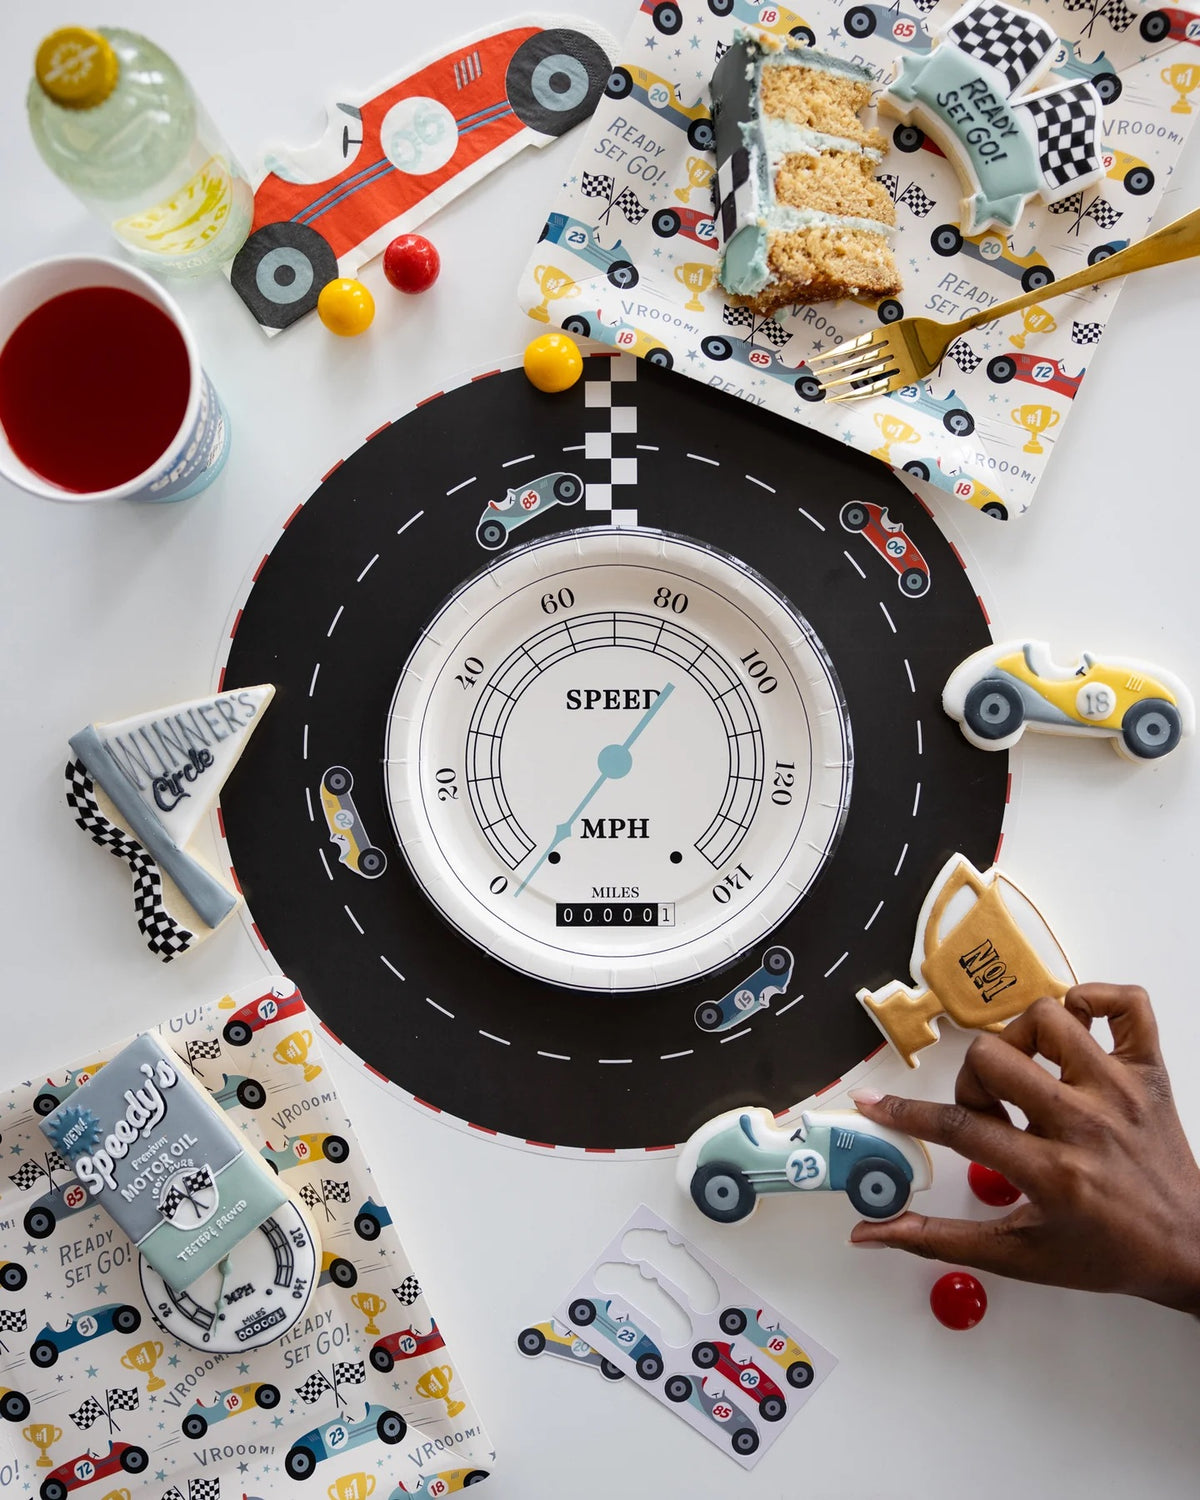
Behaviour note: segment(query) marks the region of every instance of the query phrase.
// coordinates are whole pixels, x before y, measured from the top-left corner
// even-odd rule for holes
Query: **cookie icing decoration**
[[[275,692],[270,684],[219,693],[109,723],[91,723],[69,739],[75,758],[66,766],[67,802],[80,828],[131,866],[138,923],[151,951],[167,962],[210,934],[237,909],[242,898],[188,849],[197,827],[213,804]]]
[[[933,1023],[945,1015],[962,1029],[998,1030],[1044,995],[1061,1001],[1075,980],[1070,963],[1044,918],[1024,893],[994,866],[982,874],[960,853],[949,858],[928,893],[919,915],[911,969],[916,988],[896,980],[877,990],[860,989],[856,996],[909,1067],[919,1066],[918,1052],[939,1039]]]
[[[1032,87],[1049,69],[1060,44],[1057,35],[1041,18],[996,0],[973,0],[950,19],[932,53],[902,57],[897,75],[880,96],[879,109],[908,123],[917,121],[955,165],[966,188],[960,228],[969,236],[993,224],[1013,230],[1031,196],[1052,202],[1099,179],[1104,173],[1101,151],[1102,100],[1091,81],[1076,80],[1033,93]]]

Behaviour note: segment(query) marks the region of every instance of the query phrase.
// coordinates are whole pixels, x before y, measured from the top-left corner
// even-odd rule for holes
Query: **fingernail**
[[[849,1098],[857,1105],[871,1106],[881,1102],[884,1096],[872,1088],[853,1088],[848,1091]]]

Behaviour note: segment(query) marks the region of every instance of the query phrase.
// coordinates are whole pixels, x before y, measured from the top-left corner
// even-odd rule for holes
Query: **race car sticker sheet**
[[[804,363],[811,356],[908,313],[953,321],[1092,264],[1144,235],[1200,105],[1200,14],[1115,0],[1027,0],[1061,40],[1045,84],[1090,78],[1104,101],[1101,181],[1050,206],[1034,200],[1013,231],[966,235],[958,223],[963,188],[952,166],[920,128],[879,119],[892,144],[877,173],[897,205],[896,259],[905,283],[901,296],[871,307],[850,301],[787,309],[767,319],[730,305],[715,280],[719,247],[712,215],[715,165],[708,88],[713,66],[739,26],[810,40],[825,52],[867,65],[883,88],[902,58],[927,54],[960,0],[897,0],[889,5],[840,0],[794,0],[800,11],[747,0],[642,0],[614,71],[522,278],[518,296],[531,317],[639,355],[827,434],[1003,520],[1027,510],[1067,419],[1111,310],[1119,282],[1073,294],[981,327],[956,344],[930,380],[884,398],[827,405]]]
[[[576,1358],[590,1349],[609,1367],[615,1367],[746,1469],[752,1468],[835,1367],[835,1357],[646,1206],[641,1204],[557,1310],[549,1329],[560,1343],[576,1343]],[[525,1330],[518,1344],[524,1353],[533,1353],[533,1343],[525,1344]]]
[[[483,1480],[492,1466],[492,1448],[405,1253],[322,1059],[318,1023],[291,981],[277,975],[164,1024],[158,1032],[304,1203],[321,1240],[320,1281],[306,1313],[281,1339],[240,1355],[207,1353],[176,1340],[157,1325],[141,1291],[135,1249],[77,1181],[38,1123],[126,1045],[126,1040],[42,1080],[26,1081],[0,1097],[0,1490],[54,1500],[82,1491],[85,1500],[282,1500],[302,1493],[342,1500],[395,1500],[410,1494],[439,1496]]]

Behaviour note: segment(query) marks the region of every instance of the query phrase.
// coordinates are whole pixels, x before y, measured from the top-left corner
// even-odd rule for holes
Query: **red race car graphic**
[[[434,1320],[427,1332],[420,1334],[410,1329],[384,1336],[373,1345],[369,1356],[372,1366],[383,1373],[389,1372],[397,1362],[417,1357],[444,1347],[444,1340]]]
[[[1051,390],[1074,400],[1086,372],[1082,368],[1076,376],[1069,376],[1059,360],[1022,353],[994,357],[987,365],[988,377],[998,383],[1006,383],[1015,379]]]
[[[685,207],[677,208],[667,207],[657,211],[652,215],[651,223],[654,233],[660,237],[669,238],[681,234],[703,245],[716,246],[716,223],[711,215],[695,208]]]
[[[840,514],[841,525],[848,531],[862,533],[873,548],[897,572],[900,591],[908,597],[919,597],[928,592],[930,585],[930,569],[924,557],[908,537],[902,524],[892,521],[886,508],[870,502],[850,502],[842,507]]]
[[[261,996],[237,1009],[224,1027],[222,1033],[223,1038],[230,1046],[244,1046],[250,1042],[255,1032],[276,1021],[301,1015],[305,1010],[304,1002],[297,988],[289,994],[281,995],[271,993]],[[225,1006],[233,1002],[222,1001],[220,1005]]]
[[[742,1361],[735,1358],[730,1343],[701,1342],[694,1346],[692,1353],[694,1363],[702,1369],[713,1369],[758,1404],[760,1414],[765,1421],[779,1421],[787,1412],[786,1400],[781,1390],[770,1377],[750,1360]]]
[[[1151,11],[1142,17],[1139,27],[1141,37],[1152,44],[1166,40],[1177,41],[1186,41],[1194,45],[1200,45],[1200,14],[1173,8],[1164,8]]]
[[[590,116],[609,76],[610,62],[599,42],[575,30],[522,26],[477,36],[360,104],[338,104],[341,117],[314,148],[274,162],[256,190],[251,234],[232,264],[231,284],[268,332],[288,327],[315,307],[321,288],[340,274],[351,275],[398,231],[414,228],[425,216],[528,144],[544,144]]]
[[[141,1474],[149,1464],[146,1449],[123,1442],[110,1442],[108,1454],[100,1458],[88,1453],[59,1465],[44,1478],[39,1489],[40,1500],[65,1500],[69,1493],[99,1480],[123,1473]]]

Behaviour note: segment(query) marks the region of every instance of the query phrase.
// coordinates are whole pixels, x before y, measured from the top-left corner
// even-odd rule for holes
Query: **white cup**
[[[118,486],[95,492],[75,492],[55,485],[29,469],[14,453],[0,425],[0,473],[14,484],[42,498],[73,502],[114,500],[179,501],[197,494],[216,478],[227,459],[230,429],[224,408],[201,365],[195,343],[175,301],[145,273],[102,256],[72,255],[44,259],[21,270],[0,284],[0,349],[32,311],[60,294],[88,287],[115,287],[137,295],[161,309],[185,341],[189,368],[189,393],[185,413],[177,433],[158,459],[140,474]]]

